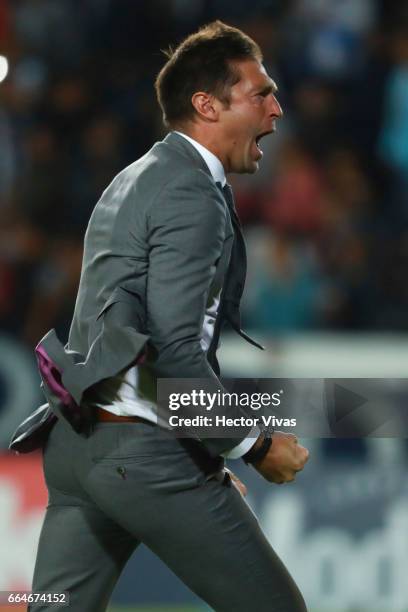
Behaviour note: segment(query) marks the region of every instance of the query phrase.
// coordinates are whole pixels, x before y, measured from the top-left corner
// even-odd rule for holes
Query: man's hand
[[[293,481],[297,472],[302,470],[309,456],[309,451],[304,447],[298,444],[297,437],[293,434],[275,431],[272,436],[272,444],[268,452],[263,459],[251,465],[268,481],[280,484]]]

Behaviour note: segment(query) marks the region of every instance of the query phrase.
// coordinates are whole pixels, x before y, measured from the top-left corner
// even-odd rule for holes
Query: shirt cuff
[[[236,446],[229,450],[220,454],[225,458],[230,459],[236,459],[241,457],[250,450],[257,440],[261,432],[258,426],[254,426],[246,437]]]

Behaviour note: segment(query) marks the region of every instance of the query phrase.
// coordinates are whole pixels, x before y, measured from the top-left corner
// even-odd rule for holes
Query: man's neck
[[[220,182],[224,187],[226,180],[225,171],[222,163],[220,159],[210,150],[203,144],[184,132],[175,129],[175,133],[177,133],[182,137],[189,141],[192,146],[196,149],[203,158],[207,165],[215,182]]]
[[[198,129],[194,126],[180,126],[174,130],[185,135],[194,140],[209,151],[219,159],[224,168],[226,167],[220,147],[220,138],[216,139],[212,134],[204,133],[202,129]]]

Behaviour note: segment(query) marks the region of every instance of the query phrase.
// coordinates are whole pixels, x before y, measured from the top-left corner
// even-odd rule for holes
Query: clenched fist
[[[260,461],[253,463],[253,467],[268,481],[280,484],[293,481],[297,472],[302,470],[309,457],[309,452],[306,448],[299,444],[297,437],[293,434],[275,431],[272,436],[272,444],[267,454]]]

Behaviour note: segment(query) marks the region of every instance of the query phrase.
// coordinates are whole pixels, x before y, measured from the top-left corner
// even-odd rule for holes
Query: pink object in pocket
[[[64,406],[72,408],[73,407],[77,408],[76,403],[70,393],[66,390],[61,381],[61,372],[46,352],[42,346],[38,345],[35,350],[37,358],[39,369],[44,382],[49,388],[60,400]]]

